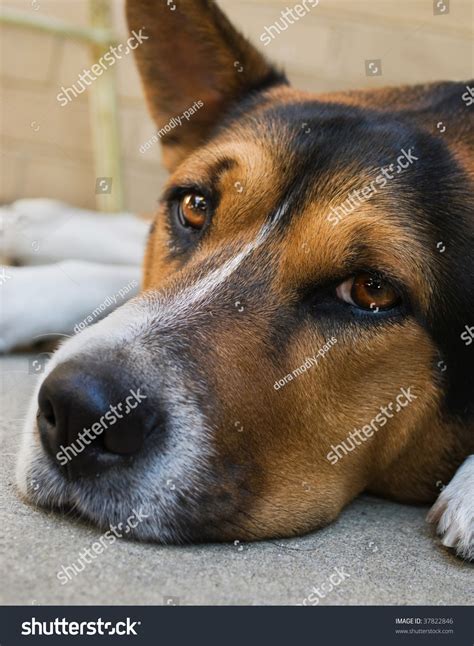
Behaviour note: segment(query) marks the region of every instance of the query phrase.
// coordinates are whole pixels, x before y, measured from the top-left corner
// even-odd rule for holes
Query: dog
[[[443,82],[426,85],[312,95],[291,88],[283,72],[273,67],[232,25],[212,0],[175,1],[173,10],[159,0],[128,0],[127,15],[130,31],[142,29],[147,38],[135,52],[147,102],[160,132],[165,165],[171,173],[147,238],[141,292],[104,318],[63,342],[48,364],[30,408],[17,469],[17,486],[30,503],[74,511],[103,528],[124,520],[133,508],[147,510],[129,536],[161,542],[253,540],[302,534],[327,525],[362,491],[405,503],[433,504],[428,520],[436,524],[444,544],[466,560],[474,558],[474,274],[473,121],[465,83]],[[194,111],[175,128],[173,118]]]

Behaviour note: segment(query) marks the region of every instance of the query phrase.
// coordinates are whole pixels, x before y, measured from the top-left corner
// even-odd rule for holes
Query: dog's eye
[[[368,273],[361,273],[354,276],[340,284],[336,291],[338,297],[342,300],[361,309],[377,312],[380,310],[387,310],[396,306],[400,303],[401,297],[394,287],[385,279],[379,276]]]
[[[179,202],[178,209],[178,217],[180,224],[184,227],[188,227],[199,230],[203,228],[207,221],[208,215],[208,204],[206,198],[199,194],[195,193],[189,193],[182,197]]]

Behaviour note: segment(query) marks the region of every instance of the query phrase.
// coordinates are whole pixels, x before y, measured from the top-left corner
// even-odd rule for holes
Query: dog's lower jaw
[[[428,515],[427,520],[432,523],[437,525],[437,531],[441,538],[444,546],[452,548],[459,557],[470,561],[474,561],[474,455],[471,455],[458,470],[451,482],[444,488]]]
[[[187,541],[187,536],[178,523],[169,522],[163,523],[162,518],[165,514],[160,513],[156,507],[141,501],[139,497],[124,498],[120,500],[105,499],[95,496],[82,482],[68,482],[47,456],[38,453],[28,466],[23,459],[18,463],[16,477],[17,486],[22,497],[28,503],[45,510],[62,512],[66,510],[76,517],[93,524],[106,534],[113,530],[116,536],[116,528],[120,528],[122,537],[159,543],[181,543]],[[127,518],[132,517],[140,519],[136,525],[126,527]]]

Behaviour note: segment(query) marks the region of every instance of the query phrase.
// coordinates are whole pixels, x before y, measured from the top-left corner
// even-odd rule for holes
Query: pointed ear
[[[206,140],[226,111],[248,93],[286,81],[244,37],[237,32],[213,0],[127,0],[127,17],[130,31],[142,35],[143,41],[134,50],[150,111],[159,129],[165,129],[159,136],[164,149],[164,164],[172,170],[194,149]]]

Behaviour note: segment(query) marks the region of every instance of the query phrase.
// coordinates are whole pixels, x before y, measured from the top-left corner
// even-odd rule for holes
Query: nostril
[[[47,415],[44,408],[39,407],[37,413],[37,424],[40,437],[43,445],[52,457],[56,454],[59,448],[59,444],[56,425],[56,419],[52,410],[52,408],[47,410]]]
[[[61,444],[67,440],[64,424],[64,415],[61,415],[61,410],[59,404],[55,403],[54,394],[54,389],[50,388],[49,383],[49,376],[42,385],[38,395],[38,404],[37,421],[39,433],[43,445],[50,455],[54,458],[59,449]]]
[[[46,399],[42,402],[40,402],[40,409],[42,414],[45,419],[50,425],[55,426],[56,424],[56,419],[53,406],[49,399]]]

